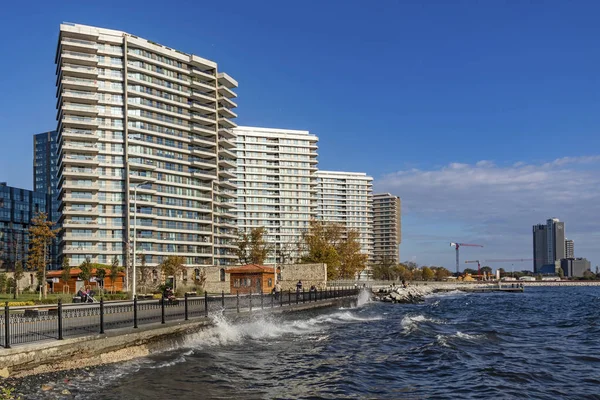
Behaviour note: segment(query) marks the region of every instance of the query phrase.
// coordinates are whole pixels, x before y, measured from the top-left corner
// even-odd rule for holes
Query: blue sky
[[[596,203],[600,196],[594,184],[599,167],[600,79],[600,54],[598,49],[600,2],[438,1],[258,1],[214,2],[110,2],[42,1],[6,3],[0,15],[2,96],[0,100],[0,180],[16,186],[31,187],[32,134],[55,128],[54,58],[59,23],[67,21],[121,30],[219,62],[220,68],[238,80],[238,124],[309,130],[320,137],[320,169],[365,171],[374,177],[376,190],[390,190],[404,199],[402,258],[452,267],[454,254],[447,244],[451,241],[483,242],[485,249],[466,249],[464,258],[519,258],[531,255],[531,225],[554,216],[566,221],[567,235],[575,240],[576,254],[590,258],[594,266],[600,262],[599,231],[589,220],[598,218]],[[571,188],[571,196],[556,195]]]

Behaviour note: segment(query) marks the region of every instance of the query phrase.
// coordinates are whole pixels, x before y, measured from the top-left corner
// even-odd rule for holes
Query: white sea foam
[[[420,323],[425,322],[429,322],[437,324],[444,324],[445,322],[441,320],[436,319],[427,317],[423,315],[407,315],[402,318],[401,325],[405,334],[410,333],[418,329]]]
[[[458,331],[456,333],[447,335],[439,334],[436,337],[437,343],[445,347],[449,347],[448,342],[449,339],[457,338],[465,340],[476,340],[486,337],[482,334],[469,334]]]

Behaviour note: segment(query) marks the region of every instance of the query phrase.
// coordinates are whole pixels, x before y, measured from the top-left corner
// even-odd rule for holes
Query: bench
[[[154,295],[152,294],[139,294],[141,295],[137,295],[138,300],[150,300],[154,298]]]
[[[81,303],[82,301],[81,297],[79,296],[74,296],[72,299],[72,303]]]
[[[195,291],[191,291],[189,292],[185,292],[185,295],[190,296],[197,296],[197,292]]]
[[[24,312],[24,317],[37,317],[40,315],[40,311],[37,309],[26,309]]]

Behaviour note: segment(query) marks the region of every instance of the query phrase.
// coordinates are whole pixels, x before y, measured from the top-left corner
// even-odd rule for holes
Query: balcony
[[[219,156],[226,157],[232,159],[234,163],[236,163],[237,157],[235,153],[224,147],[220,147],[222,148],[219,148]],[[236,166],[237,168],[237,163]]]
[[[222,106],[226,107],[230,109],[237,108],[238,105],[230,99],[226,97],[220,96],[218,100],[221,106]]]
[[[220,149],[223,148],[228,149],[232,149],[236,147],[234,143],[231,141],[227,139],[221,138],[219,138],[219,145]]]
[[[136,171],[131,171],[130,175],[129,176],[131,182],[134,183],[149,181],[153,182],[157,180],[156,179],[152,174],[148,172],[144,174],[138,173],[134,172]]]
[[[97,174],[97,169],[93,168],[64,168],[62,172],[62,176],[73,176],[97,179],[98,175]]]
[[[64,208],[61,216],[63,219],[68,215],[87,215],[94,214],[98,211],[97,208],[93,207],[87,208],[80,208],[66,207],[68,208]]]
[[[191,106],[193,110],[198,110],[203,112],[216,113],[216,108],[213,103],[207,103],[203,104],[196,102],[192,102]]]
[[[96,142],[98,140],[98,136],[94,130],[78,129],[63,129],[61,133],[61,137],[72,139],[92,141]]]
[[[202,167],[209,168],[213,168],[215,165],[215,161],[217,161],[213,158],[209,159],[205,158],[190,158],[192,165]]]
[[[92,105],[88,105],[73,103],[64,103],[62,107],[63,112],[68,111],[76,113],[79,115],[93,116],[97,116],[98,112],[98,108]]]
[[[232,189],[236,189],[237,187],[233,182],[233,181],[226,179],[222,179],[217,183],[222,187]]]
[[[63,76],[69,76],[80,77],[85,78],[96,77],[98,73],[98,69],[93,66],[88,66],[72,64],[64,64],[61,69]]]
[[[208,126],[192,123],[190,128],[194,131],[200,132],[205,134],[214,135],[216,136],[216,127],[214,126]]]
[[[229,128],[233,128],[237,127],[237,124],[236,124],[232,121],[224,117],[220,116],[219,117],[218,121],[219,123],[219,127]]]
[[[95,254],[99,252],[98,249],[94,246],[88,247],[90,246],[76,246],[78,247],[72,246],[67,246],[63,247],[63,252],[65,252],[69,254]],[[78,240],[76,239],[70,239],[73,240]]]
[[[98,63],[98,59],[96,55],[92,54],[63,50],[61,54],[61,58],[65,63],[72,62],[76,62],[80,64],[92,66],[96,66]]]
[[[63,236],[62,240],[66,242],[77,241],[99,241],[98,235],[96,234],[85,235],[75,234],[69,231],[67,231]],[[78,226],[79,229],[82,226]]]
[[[66,202],[72,203],[91,204],[96,204],[100,201],[99,200],[97,196],[78,196],[80,195],[74,196],[70,193],[66,193],[62,198],[63,204]]]
[[[216,86],[214,83],[203,81],[193,78],[191,83],[192,87],[202,89],[200,90],[213,92],[216,90]]]
[[[129,165],[130,169],[150,170],[151,171],[155,170],[157,168],[151,161],[147,160],[140,160],[130,159],[129,161]]]
[[[99,226],[97,221],[95,220],[84,221],[82,220],[73,220],[65,219],[62,223],[62,227],[65,228],[88,229],[97,229]]]
[[[220,169],[219,172],[219,177],[232,179],[236,179],[237,177],[235,173],[229,170],[224,169]]]
[[[236,138],[236,135],[233,130],[223,126],[219,126],[219,128],[218,132],[220,136],[221,137],[227,139],[232,139]]]
[[[65,126],[83,128],[93,127],[93,128],[97,127],[98,121],[96,118],[86,117],[80,117],[72,115],[64,115],[61,123]]]
[[[74,51],[78,52],[95,53],[97,50],[97,43],[93,41],[78,39],[67,37],[63,37],[61,40],[61,45],[64,50]]]
[[[220,87],[219,85],[218,91],[221,96],[229,98],[236,98],[237,96],[238,95],[228,88],[222,85]]]
[[[97,166],[99,163],[97,157],[91,156],[86,156],[86,157],[68,154],[67,154],[63,156],[63,163],[71,165],[75,164],[82,165],[92,165]]]
[[[191,113],[191,117],[195,120],[204,123],[201,125],[207,126],[211,126],[215,124],[216,124],[216,119],[213,114],[213,116],[203,115],[196,113]]]
[[[66,90],[61,93],[61,97],[63,101],[75,101],[79,103],[83,103],[92,104],[97,103],[98,99],[98,95],[96,93],[87,91]]]
[[[234,112],[228,108],[224,107],[219,107],[218,110],[220,116],[227,118],[237,118],[238,115]]]
[[[237,168],[236,163],[234,159],[227,158],[225,157],[219,156],[219,166],[227,168]]]
[[[61,84],[64,89],[76,89],[85,90],[96,91],[98,87],[96,80],[73,77],[63,77]]]

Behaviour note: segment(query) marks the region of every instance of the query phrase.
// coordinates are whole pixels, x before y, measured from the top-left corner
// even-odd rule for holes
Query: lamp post
[[[136,235],[137,212],[137,188],[146,184],[151,183],[148,181],[144,181],[139,183],[134,186],[134,212],[133,235],[133,247],[132,254],[133,252],[132,269],[132,297],[135,298],[136,296],[136,241],[137,233]]]

